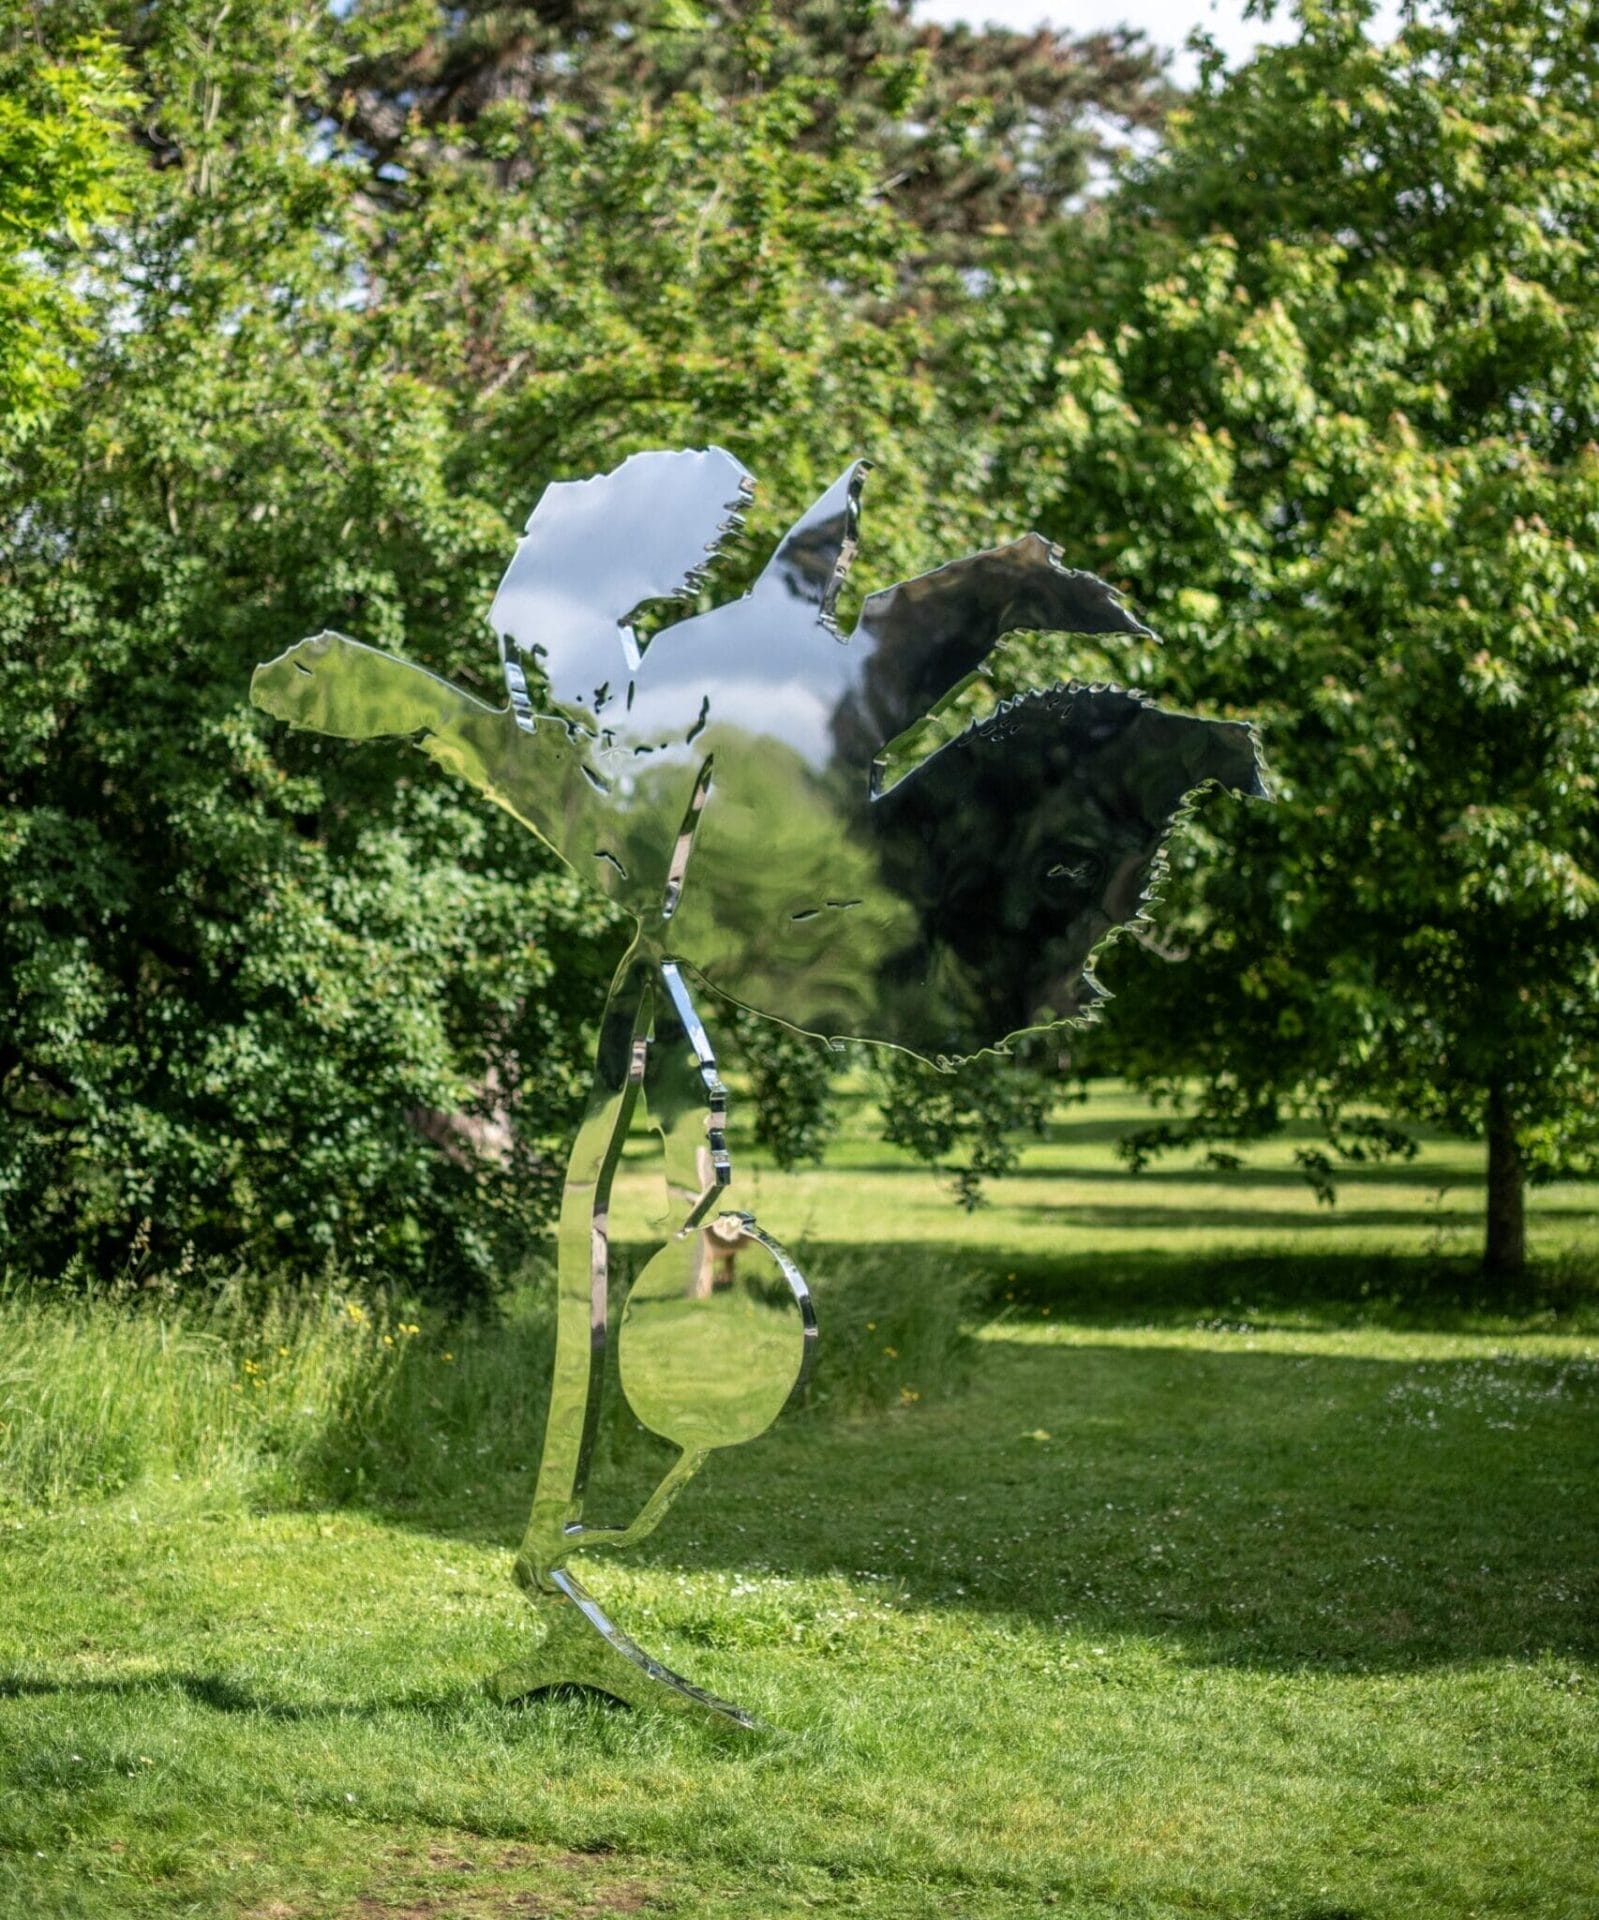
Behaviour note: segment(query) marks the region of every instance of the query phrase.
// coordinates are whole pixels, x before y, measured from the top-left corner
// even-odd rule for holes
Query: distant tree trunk
[[[1526,1247],[1523,1164],[1515,1133],[1515,1119],[1503,1087],[1490,1090],[1487,1120],[1488,1165],[1486,1242],[1484,1264],[1488,1276],[1513,1279],[1525,1270]]]

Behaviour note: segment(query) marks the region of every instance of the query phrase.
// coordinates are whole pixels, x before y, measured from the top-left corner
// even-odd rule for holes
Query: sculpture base
[[[752,1714],[694,1685],[650,1656],[614,1624],[570,1572],[563,1567],[550,1576],[557,1591],[528,1589],[528,1597],[544,1621],[545,1634],[531,1661],[502,1671],[488,1682],[491,1693],[503,1704],[566,1685],[593,1689],[634,1708],[653,1707],[688,1713],[721,1726],[733,1725],[744,1731],[765,1731],[763,1724]]]

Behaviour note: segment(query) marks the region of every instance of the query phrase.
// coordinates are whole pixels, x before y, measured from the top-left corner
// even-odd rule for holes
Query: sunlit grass
[[[229,1296],[206,1311],[11,1298],[0,1317],[0,1913],[76,1916],[689,1915],[725,1920],[836,1912],[921,1920],[1037,1920],[1037,1916],[1585,1916],[1599,1908],[1593,1845],[1599,1358],[1577,1188],[1538,1217],[1543,1269],[1518,1295],[1458,1299],[1468,1268],[1432,1238],[1429,1177],[1471,1159],[1450,1145],[1331,1216],[1257,1175],[1225,1176],[1222,1197],[1284,1195],[1281,1213],[1229,1229],[1211,1181],[1119,1176],[1108,1133],[1127,1110],[1116,1096],[1079,1111],[970,1219],[862,1133],[841,1143],[856,1172],[779,1177],[746,1154],[736,1200],[758,1184],[764,1223],[809,1250],[826,1340],[811,1402],[754,1445],[716,1455],[648,1543],[585,1576],[646,1647],[781,1729],[752,1743],[578,1699],[501,1709],[482,1682],[527,1654],[534,1619],[509,1581],[547,1382],[549,1310],[535,1283],[497,1325],[465,1326],[329,1291],[260,1312]],[[618,1518],[652,1481],[661,1451],[621,1413],[607,1429],[598,1491]],[[1060,1195],[1054,1240],[1034,1238],[1039,1191]]]
[[[781,1236],[821,1243],[893,1240],[998,1257],[1035,1255],[1053,1261],[1085,1254],[1114,1263],[1123,1256],[1272,1255],[1313,1257],[1400,1254],[1447,1260],[1480,1254],[1484,1201],[1483,1149],[1455,1139],[1425,1137],[1414,1160],[1342,1168],[1335,1205],[1320,1204],[1294,1161],[1295,1151],[1315,1137],[1302,1127],[1248,1149],[1244,1166],[1230,1172],[1206,1168],[1197,1148],[1170,1154],[1134,1177],[1115,1151],[1118,1139],[1150,1118],[1150,1109],[1114,1082],[1097,1086],[1090,1102],[1057,1110],[1045,1141],[1023,1145],[1018,1173],[988,1185],[989,1204],[968,1215],[951,1206],[947,1182],[876,1137],[864,1089],[846,1093],[847,1125],[823,1167],[782,1175],[752,1148],[736,1163],[737,1195]],[[1558,1183],[1528,1191],[1531,1243],[1535,1257],[1599,1259],[1599,1181]]]

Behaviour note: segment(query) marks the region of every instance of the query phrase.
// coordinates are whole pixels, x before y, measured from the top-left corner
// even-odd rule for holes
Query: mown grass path
[[[346,1436],[360,1496],[336,1504],[324,1491],[333,1432],[316,1482],[153,1460],[113,1494],[11,1503],[0,1522],[0,1914],[31,1915],[423,1916],[848,1915],[1027,1920],[1035,1916],[1589,1916],[1599,1909],[1594,1632],[1599,1621],[1599,1352],[1581,1307],[1500,1301],[1462,1312],[1367,1244],[1347,1244],[1302,1275],[1280,1229],[1229,1258],[1210,1237],[1183,1259],[1122,1247],[1096,1296],[1082,1247],[1029,1260],[1028,1219],[1005,1205],[945,1229],[994,1281],[966,1364],[922,1378],[873,1310],[870,1260],[854,1300],[836,1264],[854,1232],[900,1202],[846,1187],[829,1238],[853,1367],[882,1374],[879,1410],[845,1416],[825,1403],[711,1465],[646,1547],[591,1577],[644,1644],[781,1729],[754,1742],[573,1699],[504,1711],[484,1697],[482,1677],[519,1654],[531,1625],[506,1571],[525,1496],[526,1435],[450,1428],[443,1387],[406,1399],[410,1450],[385,1479],[371,1432]],[[1145,1208],[1150,1187],[1114,1188],[1068,1132],[1012,1188],[1049,1178]],[[938,1293],[952,1257],[930,1239],[911,1257],[908,1284]],[[422,1335],[409,1358],[427,1381],[491,1362],[460,1347],[448,1368]],[[923,1176],[885,1168],[871,1178],[902,1181],[905,1219],[921,1217]],[[623,1435],[609,1469],[625,1488],[648,1473]]]

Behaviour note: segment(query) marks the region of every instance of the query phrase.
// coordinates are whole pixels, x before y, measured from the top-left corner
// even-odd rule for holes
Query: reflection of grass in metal
[[[646,1273],[628,1297],[619,1342],[620,1374],[629,1405],[651,1430],[686,1447],[728,1447],[759,1436],[780,1413],[798,1379],[804,1356],[804,1331],[799,1306],[785,1287],[779,1296],[764,1299],[739,1276],[732,1285],[697,1298],[654,1290]]]

